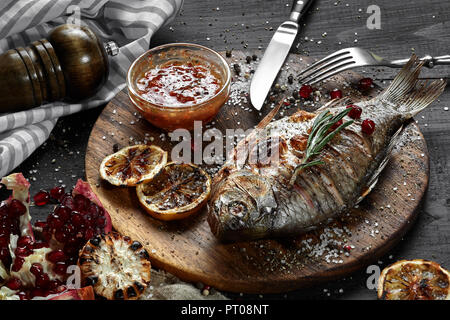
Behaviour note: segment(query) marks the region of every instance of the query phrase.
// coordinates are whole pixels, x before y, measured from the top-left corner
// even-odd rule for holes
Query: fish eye
[[[245,216],[248,212],[247,206],[244,202],[240,201],[233,201],[228,204],[228,212],[233,215],[236,216],[241,217]]]

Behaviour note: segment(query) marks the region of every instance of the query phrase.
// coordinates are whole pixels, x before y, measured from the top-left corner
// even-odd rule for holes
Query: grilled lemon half
[[[177,164],[172,162],[168,164],[152,179],[144,182],[136,187],[137,196],[141,205],[149,214],[158,219],[163,220],[174,220],[186,218],[201,209],[206,203],[209,197],[211,189],[211,179],[207,173],[198,167],[192,164]]]
[[[435,262],[419,259],[415,260],[401,260],[389,266],[383,270],[379,278],[377,291],[379,299],[394,300],[450,300],[450,273]]]
[[[88,241],[80,253],[78,264],[80,268],[82,284],[88,286],[92,286],[96,294],[110,300],[135,300],[142,294],[150,282],[151,270],[151,266],[148,253],[138,241],[133,241],[128,237],[113,232],[108,234],[95,237]]]
[[[135,186],[143,181],[153,178],[167,162],[167,152],[156,146],[152,145],[136,145],[132,146],[126,147],[104,158],[100,166],[100,174],[101,178],[116,186]]]

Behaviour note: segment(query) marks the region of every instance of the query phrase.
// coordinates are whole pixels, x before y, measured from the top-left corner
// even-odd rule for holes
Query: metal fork
[[[299,83],[307,84],[314,84],[346,70],[364,66],[383,66],[395,68],[399,68],[406,64],[409,59],[388,60],[381,57],[368,50],[356,47],[353,47],[340,50],[314,63],[301,72],[298,76]],[[450,55],[435,57],[427,55],[420,59],[420,60],[424,61],[424,65],[428,68],[432,68],[436,65],[450,65]]]

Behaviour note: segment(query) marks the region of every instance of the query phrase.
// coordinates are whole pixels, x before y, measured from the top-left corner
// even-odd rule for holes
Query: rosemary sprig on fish
[[[329,110],[326,110],[317,116],[313,124],[309,135],[305,154],[300,165],[296,167],[290,181],[290,185],[294,185],[297,175],[303,170],[308,167],[325,164],[320,160],[314,160],[310,161],[310,158],[320,155],[321,151],[330,140],[343,129],[351,124],[355,121],[351,120],[341,124],[336,129],[329,131],[351,111],[351,108],[347,108],[334,116],[332,115]]]
[[[348,107],[336,101],[319,109],[318,113],[311,113],[301,110],[291,116],[272,122],[278,106],[256,128],[252,133],[238,143],[234,152],[214,178],[208,208],[208,222],[214,235],[221,240],[234,241],[264,238],[294,236],[313,229],[346,212],[365,197],[372,189],[386,164],[397,134],[405,123],[433,102],[445,89],[446,83],[443,79],[417,86],[422,64],[414,54],[386,90],[372,100],[356,102],[359,117],[350,118]],[[248,160],[255,151],[245,147],[276,141],[278,156],[269,163]],[[328,131],[342,120],[343,122],[334,130]],[[239,151],[241,158],[236,161]]]

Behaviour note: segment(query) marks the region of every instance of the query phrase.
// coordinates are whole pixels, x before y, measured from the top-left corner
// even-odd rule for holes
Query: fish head
[[[220,181],[212,191],[212,196],[208,205],[208,221],[212,231],[218,238],[223,240],[250,239],[260,238],[268,233],[271,227],[269,223],[268,215],[273,214],[277,206],[277,203],[271,185],[264,176],[246,170],[239,170]]]

